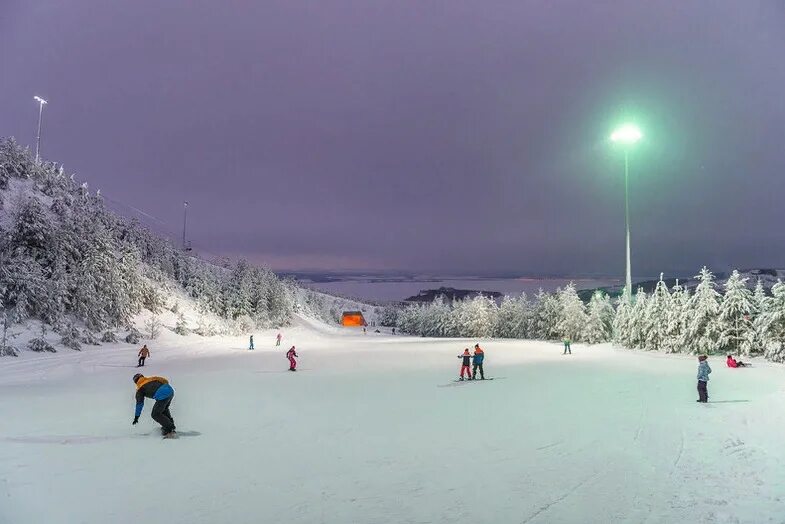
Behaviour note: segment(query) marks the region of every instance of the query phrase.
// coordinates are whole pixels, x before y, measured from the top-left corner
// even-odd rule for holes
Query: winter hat
[[[698,358],[699,361],[704,361],[708,359],[707,355],[700,355]]]
[[[133,376],[133,381],[134,383],[138,382],[142,377],[143,379],[143,375],[139,373],[138,373]]]

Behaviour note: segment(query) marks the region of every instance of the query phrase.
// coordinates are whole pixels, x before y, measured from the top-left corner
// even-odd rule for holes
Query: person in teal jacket
[[[479,368],[481,380],[485,380],[483,367],[484,355],[484,351],[480,347],[478,343],[474,346],[472,380],[476,379],[477,372]]]

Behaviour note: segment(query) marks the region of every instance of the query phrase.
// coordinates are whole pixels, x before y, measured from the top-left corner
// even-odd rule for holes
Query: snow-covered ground
[[[481,341],[486,351],[486,373],[496,381],[456,383],[458,352],[475,341],[415,338],[341,330],[302,320],[284,332],[282,348],[273,348],[274,331],[255,334],[256,351],[247,351],[247,339],[183,337],[168,333],[155,343],[145,373],[168,376],[176,390],[172,411],[182,438],[163,441],[149,416],[152,402],[147,401],[140,425],[132,427],[136,348],[125,345],[44,356],[29,353],[0,361],[0,520],[5,523],[395,523],[780,522],[785,521],[785,409],[785,367],[756,361],[753,369],[730,370],[713,357],[709,405],[696,404],[694,357],[635,352],[574,344],[572,356],[562,356],[559,344],[515,341]],[[283,352],[294,343],[300,355],[300,372],[289,373]]]

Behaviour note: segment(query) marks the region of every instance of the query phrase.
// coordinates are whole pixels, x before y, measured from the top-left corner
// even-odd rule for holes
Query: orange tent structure
[[[361,311],[346,311],[342,313],[341,325],[347,327],[361,327],[368,326]]]

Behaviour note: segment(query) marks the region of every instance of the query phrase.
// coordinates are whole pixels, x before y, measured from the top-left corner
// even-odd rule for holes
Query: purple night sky
[[[36,94],[48,99],[41,151],[108,197],[155,215],[179,235],[183,200],[189,200],[189,235],[197,249],[289,269],[391,269],[482,272],[622,274],[623,270],[623,157],[605,140],[615,123],[629,117],[639,123],[647,136],[631,156],[633,270],[638,276],[711,267],[785,266],[785,3],[778,1],[601,2],[571,1],[265,1],[139,0],[120,2],[76,0],[0,0],[0,134],[33,145],[37,115]]]

